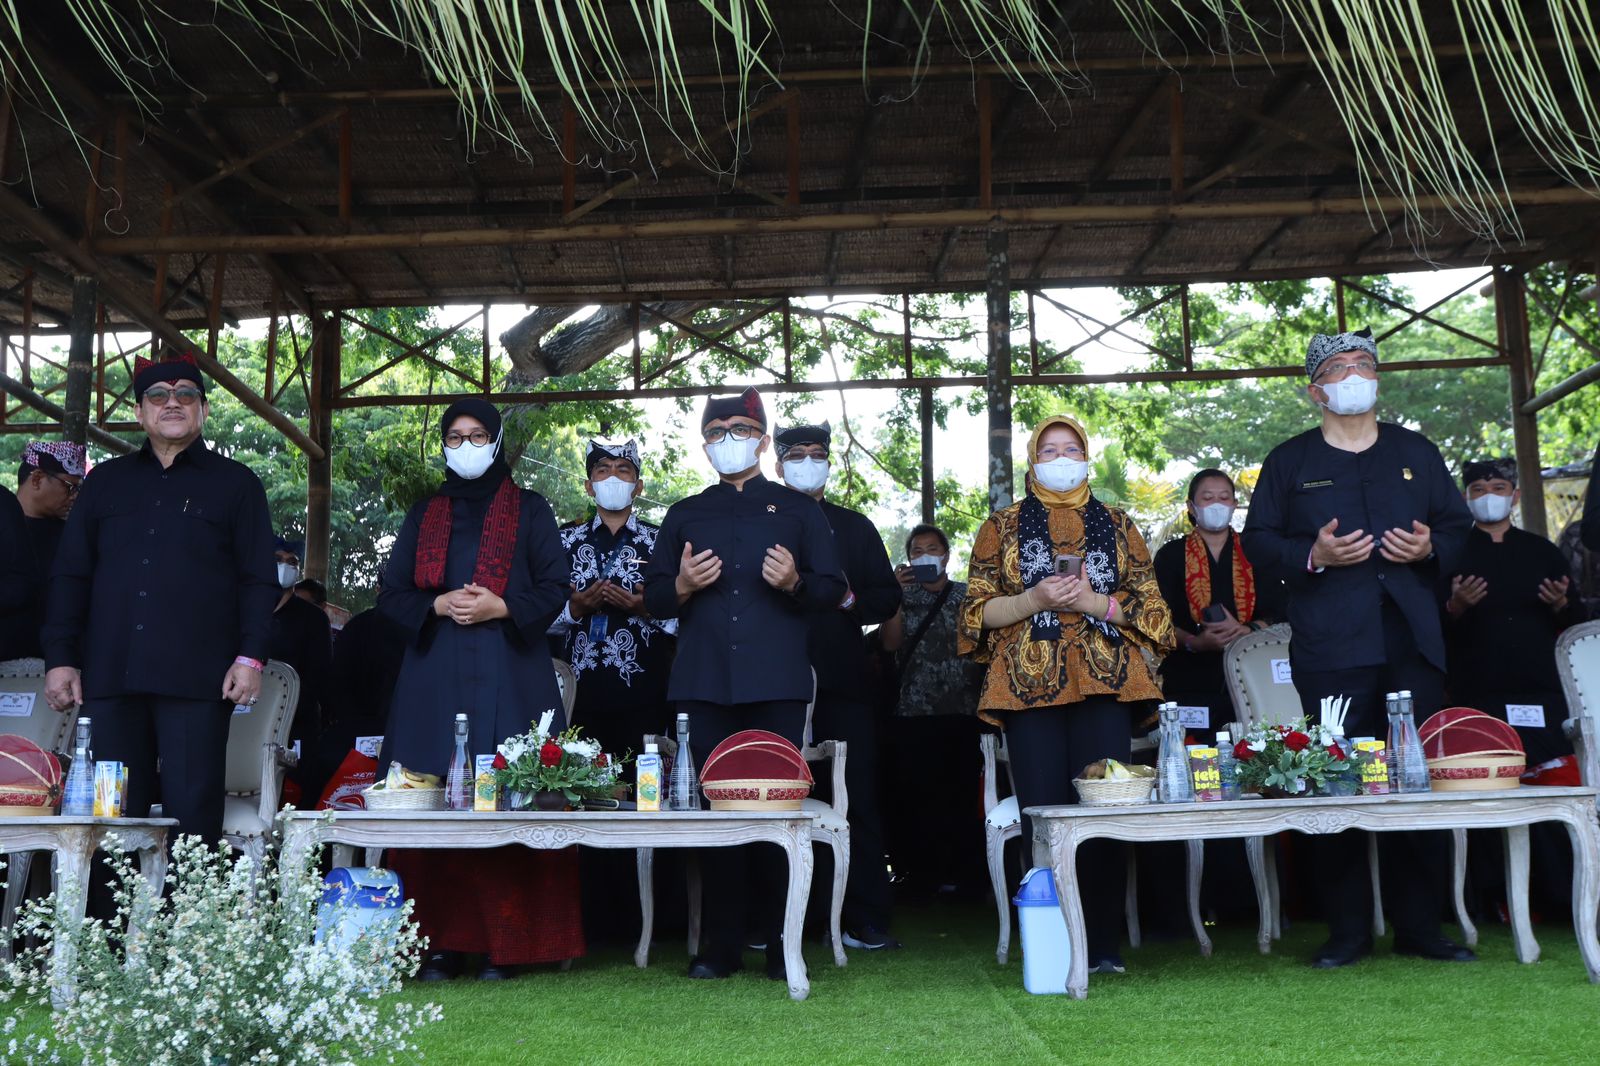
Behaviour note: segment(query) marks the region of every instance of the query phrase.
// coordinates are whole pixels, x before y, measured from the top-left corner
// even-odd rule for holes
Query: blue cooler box
[[[318,906],[316,942],[337,951],[348,951],[360,936],[392,938],[397,931],[405,898],[401,881],[396,873],[386,869],[341,867],[331,871],[324,880],[325,888]]]
[[[1070,958],[1070,943],[1050,869],[1036,866],[1026,874],[1014,900],[1017,907],[1023,956],[1023,973],[1025,990],[1033,994],[1065,994]]]

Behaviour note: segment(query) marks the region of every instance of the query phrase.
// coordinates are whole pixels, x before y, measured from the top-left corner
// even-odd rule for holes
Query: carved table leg
[[[355,846],[346,844],[334,844],[329,847],[333,868],[352,867],[355,863]]]
[[[1187,905],[1191,923],[1202,957],[1210,957],[1213,950],[1212,942],[1206,932],[1200,910],[1200,892],[1204,863],[1204,843],[1200,840],[1186,840]]]
[[[1272,935],[1272,898],[1265,871],[1265,843],[1263,837],[1252,837],[1245,840],[1245,850],[1258,905],[1259,924],[1258,929],[1258,948],[1261,954],[1270,954]]]
[[[1596,938],[1596,910],[1600,903],[1600,823],[1596,819],[1596,808],[1592,802],[1584,799],[1569,805],[1572,815],[1568,825],[1573,847],[1575,868],[1573,897],[1574,923],[1580,949],[1591,982],[1600,983],[1600,944]]]
[[[653,894],[653,848],[638,848],[636,852],[636,865],[641,915],[641,934],[634,956],[636,968],[647,968],[653,932],[654,903]]]
[[[813,871],[813,861],[809,826],[787,826],[782,842],[788,858],[788,883],[783,933],[783,948],[786,973],[791,998],[797,1001],[806,999],[809,994],[809,981],[802,953],[803,926]]]
[[[1081,898],[1075,874],[1077,838],[1069,824],[1054,820],[1048,824],[1052,873],[1070,944],[1067,993],[1077,999],[1086,999],[1088,975],[1087,945]]]
[[[284,819],[280,822],[282,837],[279,860],[279,877],[285,891],[305,867],[311,850],[315,844],[317,835],[315,827],[302,821]]]
[[[1508,827],[1504,830],[1505,876],[1515,955],[1521,963],[1537,962],[1541,952],[1532,930],[1529,914],[1528,892],[1530,860],[1529,831],[1526,825]]]

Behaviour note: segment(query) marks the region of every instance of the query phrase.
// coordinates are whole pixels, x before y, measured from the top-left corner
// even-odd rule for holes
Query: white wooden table
[[[1133,842],[1261,837],[1288,830],[1324,835],[1348,830],[1393,831],[1471,828],[1506,830],[1505,860],[1515,951],[1520,962],[1531,963],[1540,957],[1528,912],[1529,824],[1551,820],[1566,824],[1574,852],[1574,923],[1578,943],[1590,982],[1600,982],[1600,943],[1596,937],[1596,910],[1600,903],[1600,824],[1596,811],[1597,788],[1529,786],[1503,792],[1434,792],[1406,795],[1273,799],[1099,807],[1075,805],[1028,808],[1037,838],[1047,845],[1071,947],[1067,993],[1080,1000],[1088,994],[1087,947],[1075,865],[1077,848],[1086,840],[1102,837]]]
[[[278,817],[283,841],[281,867],[285,872],[298,869],[317,843],[369,848],[489,848],[517,844],[539,849],[558,849],[576,845],[616,849],[725,847],[764,842],[779,844],[787,855],[789,872],[783,930],[784,956],[790,998],[801,1001],[809,995],[809,980],[801,952],[804,919],[813,872],[811,840],[812,815],[803,811],[747,812],[702,811],[688,812],[588,811],[570,812],[340,811],[306,812],[287,811]],[[648,944],[642,942],[634,960],[642,967],[647,960]]]
[[[178,824],[170,818],[117,818],[70,815],[0,818],[0,852],[11,854],[34,851],[50,852],[53,858],[52,879],[59,911],[80,924],[85,919],[90,872],[95,852],[104,848],[107,836],[117,835],[124,850],[136,853],[140,872],[155,894],[160,896],[167,869],[167,832]],[[70,966],[66,944],[58,940],[52,949],[57,976],[51,997],[59,1004],[72,998],[73,990],[65,978]],[[13,913],[4,914],[3,953],[9,959]]]

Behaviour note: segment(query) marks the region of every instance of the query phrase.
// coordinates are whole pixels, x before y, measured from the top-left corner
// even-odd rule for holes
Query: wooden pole
[[[988,361],[985,385],[989,432],[988,494],[991,510],[997,511],[1012,503],[1013,492],[1010,341],[1010,308],[1009,235],[1003,224],[989,227],[987,243],[987,279]]]
[[[1169,139],[1171,202],[1178,203],[1184,199],[1184,101],[1180,79],[1175,75],[1170,78],[1170,122]]]
[[[989,78],[981,75],[977,80],[978,130],[978,206],[987,209],[992,207],[992,92]]]
[[[936,508],[936,490],[934,474],[933,438],[934,423],[933,394],[931,387],[924,387],[919,390],[921,456],[921,505],[922,523],[934,524]]]
[[[1098,222],[1169,222],[1275,218],[1344,217],[1405,210],[1409,205],[1397,197],[1358,197],[1165,204],[1104,203],[1022,208],[972,208],[903,212],[830,212],[789,217],[711,218],[646,222],[591,222],[552,226],[341,234],[189,234],[166,236],[101,237],[91,244],[97,253],[123,255],[220,252],[304,254],[442,248],[493,247],[570,242],[948,228],[981,228],[997,220],[1010,226],[1043,226]],[[1570,187],[1513,191],[1508,200],[1518,208],[1594,205],[1593,191]],[[1413,204],[1424,211],[1448,207],[1443,197],[1417,196]]]
[[[311,355],[312,361],[311,429],[323,457],[310,459],[308,467],[305,568],[306,575],[329,584],[331,537],[332,483],[332,422],[336,385],[339,380],[342,338],[339,320],[336,316],[320,315],[315,318]]]
[[[92,380],[97,301],[97,286],[94,276],[76,275],[73,280],[70,345],[67,364],[65,412],[63,419],[63,437],[67,442],[86,445],[89,422],[89,408]]]
[[[1495,270],[1494,287],[1501,345],[1510,361],[1508,366],[1512,424],[1521,501],[1521,527],[1540,536],[1547,536],[1547,520],[1538,444],[1537,415],[1523,410],[1532,395],[1533,383],[1532,351],[1525,296],[1525,276],[1519,269]]]

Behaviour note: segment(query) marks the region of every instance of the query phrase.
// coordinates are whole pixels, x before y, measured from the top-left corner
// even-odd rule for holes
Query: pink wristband
[[[1108,625],[1116,612],[1117,608],[1117,603],[1112,595],[1107,595],[1108,605],[1104,620]]]
[[[235,660],[235,665],[244,665],[258,672],[262,672],[264,668],[264,663],[259,660],[244,656],[238,656]]]

